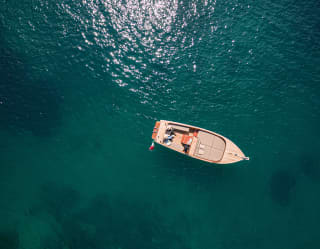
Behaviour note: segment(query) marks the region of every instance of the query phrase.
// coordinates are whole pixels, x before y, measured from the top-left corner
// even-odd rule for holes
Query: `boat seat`
[[[199,148],[198,153],[199,155],[203,155],[205,152],[203,149]]]
[[[214,161],[218,161],[222,159],[224,153],[224,149],[222,152],[222,150],[218,150],[214,148],[212,150],[211,148],[210,156],[210,160]]]
[[[172,124],[169,123],[169,127],[170,126],[175,130],[185,132],[189,132],[189,128],[187,127],[178,125]]]
[[[198,138],[201,142],[201,144],[209,146],[212,146],[215,136],[209,133],[201,131],[199,131],[198,134]]]
[[[198,142],[197,147],[194,153],[195,156],[211,161],[218,161],[222,159],[225,149],[226,144],[224,140],[220,137],[213,134],[207,132],[199,131],[198,136]]]
[[[194,154],[199,157],[202,158],[209,160],[210,160],[210,155],[211,147],[202,145],[199,141],[198,144],[197,149],[196,149]]]

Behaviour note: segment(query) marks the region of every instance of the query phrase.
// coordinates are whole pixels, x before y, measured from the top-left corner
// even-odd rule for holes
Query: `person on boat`
[[[169,125],[166,130],[166,133],[170,135],[174,135],[173,127]]]
[[[166,129],[166,134],[164,134],[164,140],[165,144],[169,146],[170,144],[171,146],[172,141],[175,136],[174,132],[173,131],[173,127],[169,125]]]
[[[172,141],[170,140],[174,140],[172,139],[176,136],[174,134],[168,135],[170,134],[165,134],[164,137],[164,139]]]
[[[193,140],[192,136],[187,135],[183,135],[182,138],[181,142],[183,146],[184,149],[182,150],[186,153],[188,153],[188,152]]]
[[[186,153],[188,153],[188,151],[190,147],[191,146],[187,144],[183,144],[184,149],[182,150]]]

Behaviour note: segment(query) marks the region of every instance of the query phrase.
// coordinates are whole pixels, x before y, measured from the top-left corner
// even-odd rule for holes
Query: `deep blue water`
[[[149,0],[51,1],[38,0],[28,1],[0,0],[0,249],[103,249],[150,249],[154,248],[179,249],[320,249],[318,232],[320,201],[319,123],[320,119],[320,6],[318,1],[209,1],[153,1]],[[154,122],[161,119],[171,120],[206,128],[226,136],[237,144],[252,160],[232,165],[211,165],[191,159],[157,146],[154,152],[148,152]]]

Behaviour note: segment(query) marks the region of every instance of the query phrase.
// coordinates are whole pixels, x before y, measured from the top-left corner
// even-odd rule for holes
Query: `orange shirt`
[[[182,144],[191,145],[192,141],[192,137],[193,136],[183,135],[181,141]]]

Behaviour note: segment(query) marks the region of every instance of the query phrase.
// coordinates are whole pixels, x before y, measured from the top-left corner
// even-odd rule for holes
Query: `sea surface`
[[[229,0],[63,0],[59,1],[37,0],[0,0],[0,249],[319,249],[320,193],[320,2],[315,0],[306,1],[274,0],[257,1]],[[158,146],[150,153],[151,135],[155,120],[170,120],[190,124],[220,133],[236,143],[251,160],[229,165],[212,165],[193,159]]]

